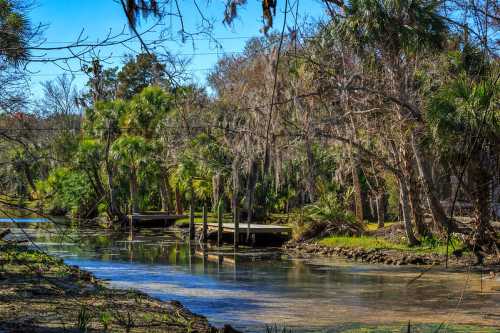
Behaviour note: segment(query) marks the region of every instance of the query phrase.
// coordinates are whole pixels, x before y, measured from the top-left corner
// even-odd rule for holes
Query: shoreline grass
[[[432,245],[424,243],[421,245],[411,247],[405,244],[391,242],[382,238],[371,236],[350,237],[346,236],[330,236],[320,240],[319,244],[330,247],[338,247],[361,248],[368,250],[393,250],[414,253],[437,254],[442,255],[446,254],[446,244],[436,244]],[[460,248],[461,244],[457,239],[453,239],[448,248],[449,253],[455,248]]]

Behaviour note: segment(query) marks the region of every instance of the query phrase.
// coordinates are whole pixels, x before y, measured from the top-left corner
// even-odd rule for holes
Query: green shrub
[[[78,170],[72,170],[68,168],[57,168],[52,171],[46,180],[37,182],[37,190],[50,214],[57,215],[63,215],[69,213],[73,216],[88,216],[94,205],[96,197],[95,193],[86,175]]]
[[[350,189],[343,193],[337,192],[327,192],[322,195],[316,203],[306,206],[302,212],[296,229],[296,238],[300,240],[305,240],[315,238],[320,238],[332,235],[358,236],[362,234],[364,230],[364,226],[357,222],[352,212],[347,209],[351,191]]]

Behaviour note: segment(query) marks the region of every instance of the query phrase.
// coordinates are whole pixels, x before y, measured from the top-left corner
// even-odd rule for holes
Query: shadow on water
[[[51,252],[64,258],[66,262],[94,272],[97,277],[107,280],[114,287],[139,289],[163,300],[178,300],[194,312],[207,316],[217,326],[228,322],[237,328],[249,331],[263,331],[266,324],[284,324],[295,332],[318,331],[340,332],[346,328],[367,327],[371,325],[398,323],[402,328],[408,320],[428,324],[449,321],[453,323],[493,325],[498,319],[500,296],[496,290],[499,281],[481,281],[479,275],[466,276],[462,273],[451,273],[435,269],[410,285],[407,284],[422,270],[416,267],[399,267],[354,263],[336,259],[301,260],[290,258],[276,249],[243,248],[235,253],[232,247],[203,247],[198,243],[188,244],[181,240],[177,232],[167,229],[147,229],[135,234],[130,242],[128,234],[101,230],[68,228],[63,234],[47,232],[44,228],[28,229],[39,245]],[[465,285],[467,291],[460,306],[455,309]]]

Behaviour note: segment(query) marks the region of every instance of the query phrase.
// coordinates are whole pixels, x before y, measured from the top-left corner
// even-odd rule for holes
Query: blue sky
[[[231,27],[225,26],[222,22],[225,0],[197,0],[198,4],[206,17],[215,21],[213,35],[219,42],[223,49],[218,48],[204,36],[196,37],[194,43],[190,41],[183,44],[179,39],[179,20],[174,18],[164,21],[169,37],[179,40],[166,42],[162,45],[174,53],[190,59],[188,71],[195,83],[204,84],[206,75],[215,64],[218,58],[226,52],[231,53],[241,52],[248,38],[261,35],[260,29],[262,25],[260,0],[248,0],[248,4],[240,9],[239,16]],[[126,25],[126,19],[118,2],[114,0],[37,0],[35,6],[29,14],[33,24],[43,23],[47,25],[44,35],[46,41],[43,46],[59,46],[77,39],[82,30],[89,41],[104,38],[109,31],[116,33],[124,30],[128,35],[129,31]],[[35,63],[30,66],[33,97],[41,96],[41,82],[53,79],[65,71],[50,63],[45,64]],[[187,30],[195,31],[200,22],[200,16],[196,10],[193,0],[180,0],[181,10]],[[299,2],[300,22],[306,18],[317,18],[321,16],[324,9],[318,0],[302,0]],[[108,61],[110,66],[122,64],[123,55],[134,53],[121,45],[100,49],[101,55],[110,57]],[[280,28],[283,22],[284,0],[280,0],[279,7],[275,20],[274,29]],[[81,89],[86,80],[86,76],[78,72],[75,76],[75,82]],[[138,42],[133,42],[128,44],[131,49],[140,50]],[[147,29],[151,21],[145,21],[140,25],[139,30]],[[294,18],[290,14],[287,21],[289,26],[293,26]],[[145,39],[155,39],[157,33],[152,33]],[[70,62],[72,68],[79,68],[78,62]],[[57,52],[49,55],[54,56],[61,55]]]

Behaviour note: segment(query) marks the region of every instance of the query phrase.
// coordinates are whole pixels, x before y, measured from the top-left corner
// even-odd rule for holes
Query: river
[[[206,316],[214,325],[220,326],[227,323],[246,332],[263,332],[267,325],[277,325],[298,332],[338,332],[350,329],[354,331],[382,325],[389,331],[404,331],[408,321],[430,331],[441,324],[456,331],[497,331],[493,327],[500,322],[500,280],[486,275],[432,269],[415,280],[422,272],[423,268],[364,264],[340,259],[294,259],[276,249],[243,249],[236,255],[230,246],[221,250],[209,249],[205,256],[200,244],[190,245],[179,239],[178,231],[162,229],[145,229],[129,238],[130,234],[92,229],[72,228],[54,228],[44,222],[24,229],[40,247],[72,264],[93,272],[97,277],[108,281],[111,287],[138,289],[163,300],[178,300],[193,312]],[[217,254],[225,254],[223,263]],[[473,329],[469,326],[458,325],[483,325]],[[24,235],[18,229],[15,234]]]

